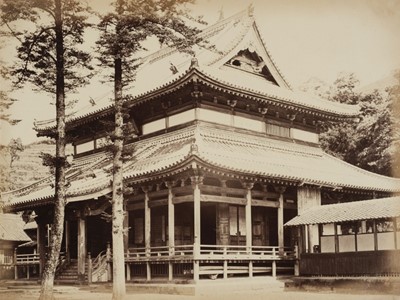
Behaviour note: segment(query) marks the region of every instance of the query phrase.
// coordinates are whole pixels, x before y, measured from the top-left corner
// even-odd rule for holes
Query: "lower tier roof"
[[[260,134],[256,134],[224,126],[200,122],[182,129],[137,141],[127,146],[132,152],[132,158],[124,163],[124,179],[134,183],[138,183],[158,178],[167,177],[193,167],[192,163],[196,161],[196,166],[206,171],[252,177],[258,180],[280,180],[302,185],[306,184],[339,189],[343,188],[359,190],[383,192],[400,192],[400,179],[396,179],[369,172],[342,161],[324,152],[321,148],[291,140],[283,140]],[[95,198],[111,192],[111,179],[112,157],[103,152],[76,158],[67,173],[68,186],[67,191],[67,201],[71,202]],[[12,207],[17,205],[51,201],[54,195],[53,178],[50,177],[27,187],[14,191],[2,194],[2,199],[5,206]]]
[[[363,220],[400,217],[400,196],[393,197],[369,200],[319,206],[311,208],[300,215],[292,219],[284,225],[286,226],[293,226],[317,224],[326,224],[340,222]]]

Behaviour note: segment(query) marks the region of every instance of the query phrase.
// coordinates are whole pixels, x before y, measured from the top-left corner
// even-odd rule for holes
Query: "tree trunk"
[[[123,133],[122,91],[122,63],[121,58],[117,57],[115,60],[115,79],[114,83],[115,93],[115,120],[114,143],[113,171],[112,202],[112,219],[113,263],[113,300],[120,300],[124,298],[126,292],[125,283],[124,252],[124,241],[123,236],[124,232],[123,223],[124,219],[123,200],[123,170],[122,153],[124,140]]]
[[[50,247],[50,252],[45,265],[44,271],[42,275],[41,288],[39,299],[42,300],[54,299],[53,290],[55,273],[58,262],[61,246],[63,234],[64,213],[66,188],[65,187],[65,106],[64,83],[64,55],[63,34],[62,30],[63,26],[61,0],[55,0],[55,21],[56,43],[56,67],[57,71],[56,80],[56,119],[57,123],[56,152],[55,179],[54,219],[52,225]]]

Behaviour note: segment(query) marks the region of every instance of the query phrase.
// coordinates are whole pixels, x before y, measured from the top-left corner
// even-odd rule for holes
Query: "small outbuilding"
[[[285,226],[297,226],[299,230],[300,270],[300,275],[315,275],[328,276],[337,275],[341,276],[378,275],[395,275],[400,273],[400,196],[327,205],[313,207],[286,223]]]

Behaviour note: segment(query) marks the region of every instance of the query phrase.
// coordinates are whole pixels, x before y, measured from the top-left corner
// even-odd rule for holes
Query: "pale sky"
[[[232,1],[199,0],[193,8],[195,13],[203,15],[210,25],[217,21],[221,8],[226,18],[248,7],[250,3],[254,3],[256,19],[267,47],[281,71],[293,87],[297,87],[312,77],[316,77],[330,84],[337,78],[340,72],[353,72],[360,80],[361,85],[367,85],[388,76],[393,70],[400,67],[400,0],[254,0]],[[24,143],[31,143],[37,138],[32,128],[34,119],[40,120],[53,118],[55,114],[55,107],[48,104],[51,99],[47,94],[36,94],[28,87],[13,94],[19,101],[12,106],[11,112],[15,118],[24,120],[19,124],[12,127],[1,122],[0,127],[0,143],[7,144],[11,137],[21,137]],[[98,99],[111,96],[113,88],[95,81],[75,95],[66,95],[71,99],[78,99],[81,103],[88,103],[88,98]],[[108,11],[108,0],[87,0],[95,10]],[[13,50],[1,51],[2,61],[12,61],[14,57]]]

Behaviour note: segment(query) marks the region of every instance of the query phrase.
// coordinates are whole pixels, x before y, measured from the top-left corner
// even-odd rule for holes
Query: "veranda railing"
[[[291,247],[265,246],[253,246],[249,247],[237,245],[200,245],[200,250],[198,255],[195,254],[194,245],[179,245],[174,247],[166,246],[161,246],[145,248],[146,247],[134,248],[130,248],[126,251],[125,256],[126,261],[144,260],[159,259],[167,259],[183,257],[187,258],[189,256],[195,259],[262,259],[269,260],[296,259],[296,249]]]

